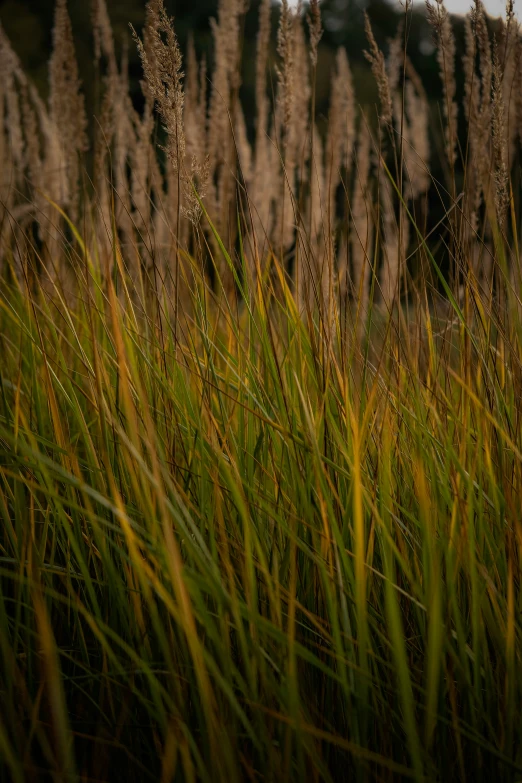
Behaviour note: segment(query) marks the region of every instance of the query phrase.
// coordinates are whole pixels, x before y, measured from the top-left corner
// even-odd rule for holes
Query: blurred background
[[[322,0],[325,33],[321,43],[318,76],[318,113],[327,109],[331,71],[337,46],[345,46],[350,59],[358,101],[364,105],[375,104],[377,97],[376,89],[364,57],[365,39],[363,24],[363,10],[368,11],[377,41],[386,50],[387,42],[394,34],[404,10],[398,2],[393,5],[385,0]],[[0,20],[28,74],[45,96],[47,88],[47,62],[51,51],[54,0],[0,0]],[[166,0],[167,9],[175,19],[176,28],[182,47],[186,46],[189,34],[193,35],[198,55],[206,57],[212,67],[212,43],[209,21],[216,13],[218,0]],[[415,2],[413,8],[409,36],[409,54],[430,97],[436,98],[441,93],[431,31],[426,22],[423,2]],[[135,47],[130,38],[129,22],[139,31],[144,19],[146,0],[106,0],[119,53],[128,47],[130,75],[136,101],[139,106],[139,89],[140,67]],[[74,29],[78,58],[90,116],[96,113],[96,82],[93,63],[93,44],[88,0],[69,0],[69,9]],[[259,0],[252,0],[245,27],[245,50],[242,95],[247,122],[253,115],[253,101],[255,46]],[[458,48],[464,38],[462,17],[456,16],[454,22]],[[274,32],[273,47],[280,5],[274,0],[273,17]],[[455,8],[469,0],[451,0]],[[272,60],[276,60],[275,47]]]

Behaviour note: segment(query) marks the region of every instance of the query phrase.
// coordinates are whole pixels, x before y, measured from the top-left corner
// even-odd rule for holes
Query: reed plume
[[[384,55],[379,48],[375,39],[369,18],[366,11],[364,15],[366,37],[370,48],[364,54],[370,65],[378,90],[381,108],[380,117],[382,123],[390,128],[393,120],[393,103]]]
[[[72,220],[76,219],[80,199],[79,183],[81,155],[88,149],[88,142],[86,133],[87,123],[84,100],[79,77],[71,23],[67,8],[67,0],[57,0],[55,8],[55,16],[53,34],[53,52],[49,65],[49,108],[50,118],[59,136],[64,176],[62,181],[66,184],[66,191],[62,195],[62,204],[70,209]]]
[[[183,119],[184,96],[183,83],[184,77],[181,52],[172,22],[167,15],[163,5],[163,0],[150,0],[148,7],[147,32],[148,45],[146,48],[133,29],[133,36],[136,42],[140,56],[148,89],[155,102],[165,127],[168,141],[166,149],[167,155],[175,170],[181,169],[185,153],[186,143]]]
[[[310,12],[308,16],[308,23],[310,35],[310,59],[314,70],[317,66],[318,58],[318,47],[323,34],[323,30],[319,0],[310,0]]]
[[[408,78],[405,85],[406,124],[405,131],[407,135],[406,143],[403,147],[404,164],[409,187],[407,197],[413,200],[426,193],[431,183],[430,170],[430,153],[429,122],[430,114],[428,100],[421,81],[411,62],[407,60],[407,72]]]
[[[231,227],[235,222],[230,213],[231,207],[235,202],[236,164],[236,151],[234,145],[233,133],[236,123],[236,111],[238,107],[238,96],[240,84],[240,39],[241,19],[246,10],[246,6],[243,0],[219,0],[217,19],[212,19],[212,30],[214,42],[215,64],[211,87],[207,132],[207,150],[209,162],[209,208],[216,226],[221,235],[231,237],[235,232]],[[221,274],[229,289],[233,284],[228,267],[223,260],[221,267]]]
[[[326,149],[326,170],[328,193],[328,198],[326,206],[329,230],[332,234],[336,224],[336,194],[341,181],[343,170],[348,177],[351,171],[355,132],[355,114],[354,95],[351,72],[345,49],[339,49],[336,58],[336,67],[332,82]]]
[[[0,82],[0,273],[4,272],[4,261],[11,247],[16,245],[10,226],[11,221],[17,210],[17,193],[23,181],[25,147],[23,133],[23,100],[21,110],[17,86],[17,78],[21,72],[19,62],[0,23],[0,68],[2,75]]]
[[[503,229],[509,204],[509,176],[507,163],[508,159],[503,82],[503,71],[497,46],[495,46],[493,56],[493,81],[492,104],[492,141],[495,167],[494,172],[494,200],[499,226],[501,230]]]
[[[427,17],[435,32],[437,45],[437,54],[443,91],[443,109],[446,122],[445,137],[446,154],[451,168],[455,165],[457,154],[457,134],[458,106],[456,101],[455,60],[456,51],[455,40],[449,16],[442,0],[436,0],[435,5],[426,0]]]
[[[364,115],[360,117],[357,144],[356,164],[354,175],[354,190],[351,211],[352,226],[350,236],[350,243],[352,262],[353,293],[356,305],[355,314],[357,322],[357,335],[359,339],[363,334],[368,313],[369,293],[369,285],[373,255],[373,226],[371,185],[370,180],[371,154],[371,138],[367,123],[367,119]]]
[[[296,108],[300,102],[301,111],[304,103],[308,104],[307,98],[309,87],[307,57],[301,21],[301,5],[293,12],[287,0],[283,0],[277,38],[277,49],[280,61],[277,71],[278,82],[277,103],[277,117],[279,146],[282,162],[282,170],[280,176],[278,218],[276,228],[276,241],[282,255],[290,247],[294,239],[296,223],[294,212],[295,206],[296,179],[299,151],[307,136],[299,135],[299,128],[308,127],[308,105],[304,115]],[[297,85],[297,79],[304,90],[304,96]],[[300,67],[305,71],[300,73],[296,64],[296,57]]]
[[[256,102],[256,128],[253,183],[249,196],[252,204],[253,220],[252,228],[257,244],[263,246],[265,242],[265,237],[271,237],[272,227],[272,201],[277,192],[277,177],[272,164],[274,155],[273,142],[269,136],[270,108],[267,92],[267,72],[269,60],[269,54],[271,27],[271,15],[272,7],[271,0],[262,0],[259,9],[259,24],[256,53],[256,82],[255,86]]]
[[[9,191],[10,187],[20,184],[24,166],[24,142],[20,104],[17,86],[17,82],[20,78],[21,69],[19,61],[1,25],[0,26],[0,63],[2,75],[0,86],[1,104],[0,102],[2,124],[1,131],[2,158],[0,160],[2,167],[1,175],[2,179],[2,195],[4,204],[10,199]]]

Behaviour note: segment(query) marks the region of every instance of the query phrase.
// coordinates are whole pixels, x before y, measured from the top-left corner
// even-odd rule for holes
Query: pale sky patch
[[[484,5],[487,13],[494,17],[503,16],[505,11],[505,0],[483,0]],[[449,12],[457,14],[465,14],[470,8],[472,4],[470,0],[446,0],[445,4]],[[289,0],[290,5],[297,5],[297,0]],[[414,4],[418,4],[423,2],[423,0],[414,0]],[[517,4],[515,1],[515,13],[517,10]]]

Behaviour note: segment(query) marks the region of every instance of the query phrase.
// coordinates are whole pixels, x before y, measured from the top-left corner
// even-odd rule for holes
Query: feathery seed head
[[[61,179],[62,183],[61,201],[73,209],[73,215],[77,208],[79,196],[79,157],[87,148],[88,144],[86,132],[87,122],[84,99],[81,89],[71,23],[67,8],[67,0],[56,0],[55,17],[53,33],[53,51],[49,65],[49,82],[50,86],[49,101],[51,124],[60,141],[61,152],[54,164],[64,168]],[[51,146],[54,150],[54,141]]]
[[[288,135],[292,119],[294,100],[294,58],[292,34],[293,25],[292,20],[292,14],[287,0],[282,0],[282,5],[277,38],[277,50],[282,62],[281,67],[277,69],[279,85],[279,102],[282,108],[284,133],[283,145],[287,145]]]
[[[113,79],[117,73],[117,64],[115,50],[113,33],[109,16],[106,4],[106,0],[91,0],[91,19],[93,28],[95,57],[95,62],[98,63],[103,55],[106,59],[108,64],[109,76]]]
[[[501,229],[504,225],[509,204],[509,175],[507,164],[505,109],[503,90],[503,71],[500,61],[497,44],[495,40],[493,51],[493,81],[492,104],[492,139],[495,161],[494,183],[495,187],[495,204],[499,225]]]
[[[455,70],[455,61],[456,49],[455,40],[449,16],[442,0],[436,0],[435,7],[430,0],[426,0],[426,6],[428,19],[434,30],[437,47],[437,55],[444,96],[444,114],[446,121],[446,152],[449,162],[453,166],[456,160],[457,152],[457,131],[458,107],[455,98],[456,93]]]
[[[392,120],[392,101],[388,77],[387,75],[384,56],[382,52],[379,48],[375,39],[368,14],[365,11],[364,15],[366,36],[370,47],[369,51],[364,52],[366,58],[371,65],[371,69],[377,85],[381,107],[381,119],[387,125],[391,124]]]
[[[308,23],[310,34],[310,58],[314,69],[317,65],[318,55],[318,46],[323,34],[320,5],[318,0],[310,0],[310,13],[308,17]]]
[[[185,152],[185,139],[183,121],[184,96],[183,85],[182,55],[172,21],[166,14],[162,0],[149,0],[146,33],[147,49],[132,27],[133,36],[138,48],[148,88],[155,101],[164,124],[168,139],[167,154],[176,169],[181,166]]]

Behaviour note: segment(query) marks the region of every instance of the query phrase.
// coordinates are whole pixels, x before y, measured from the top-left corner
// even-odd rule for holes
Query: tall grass
[[[346,53],[337,56],[328,133],[315,129],[313,76],[321,32],[318,3],[312,3],[309,51],[301,16],[283,3],[279,41],[278,93],[273,107],[268,98],[269,2],[260,3],[257,132],[253,151],[239,101],[243,1],[221,0],[214,33],[217,49],[210,95],[205,70],[191,49],[186,78],[174,29],[159,0],[151,0],[139,48],[144,66],[145,109],[138,115],[128,97],[125,69],[117,61],[104,0],[94,7],[96,55],[104,77],[92,183],[80,180],[85,124],[66,3],[58,1],[49,107],[30,86],[3,32],[0,41],[2,67],[2,273],[0,282],[0,769],[3,781],[155,781],[522,780],[521,738],[522,395],[518,162],[520,37],[511,9],[495,46],[480,3],[469,18],[463,103],[457,116],[456,57],[450,21],[441,3],[429,10],[439,41],[443,88],[438,125],[407,55],[408,16],[386,59],[368,27],[368,57],[380,90],[379,116],[355,108]],[[446,182],[433,180],[427,158],[432,144],[445,156]],[[443,217],[433,225],[430,208],[438,197]],[[63,115],[78,123],[63,142]]]

